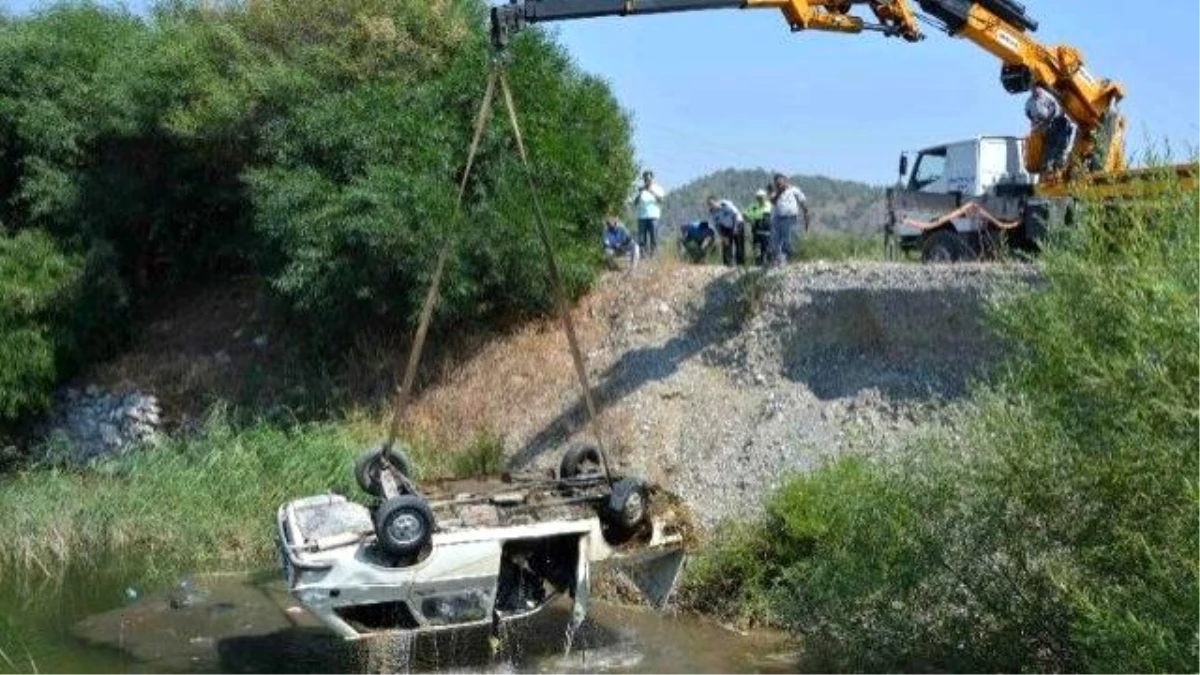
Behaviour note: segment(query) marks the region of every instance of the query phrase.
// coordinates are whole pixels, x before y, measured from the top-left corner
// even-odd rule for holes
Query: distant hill
[[[834,179],[823,176],[800,176],[793,176],[793,180],[806,194],[813,219],[813,228],[864,234],[872,234],[880,231],[884,220],[884,188],[858,182]],[[730,199],[743,208],[750,203],[756,190],[765,187],[772,174],[763,169],[724,169],[692,181],[668,193],[664,206],[662,225],[672,230],[681,223],[706,218],[702,201],[709,195]]]

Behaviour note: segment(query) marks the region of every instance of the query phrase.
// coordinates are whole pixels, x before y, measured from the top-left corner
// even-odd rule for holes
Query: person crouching
[[[714,196],[709,196],[706,201],[711,223],[715,225],[721,239],[722,261],[726,266],[745,265],[745,223],[741,212],[731,201],[724,199],[718,199]]]
[[[709,250],[713,247],[716,236],[714,231],[707,221],[693,221],[680,227],[679,240],[681,256],[693,263],[702,263],[707,258]]]
[[[636,267],[640,257],[640,248],[637,242],[633,239],[625,225],[615,215],[609,215],[605,220],[603,240],[605,263],[610,270],[619,268],[618,258],[628,256],[630,263],[630,272]]]

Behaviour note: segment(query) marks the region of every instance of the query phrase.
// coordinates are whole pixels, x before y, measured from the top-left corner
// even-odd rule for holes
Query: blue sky
[[[847,35],[790,32],[776,10],[728,10],[669,15],[597,19],[560,24],[553,30],[584,69],[605,78],[634,117],[639,158],[669,187],[722,167],[759,167],[884,183],[893,181],[898,152],[978,134],[1025,134],[1024,97],[1008,95],[999,84],[999,61],[970,43],[930,31],[926,40],[915,45],[873,34]],[[1196,148],[1200,134],[1200,10],[1195,0],[1169,0],[1133,5],[1105,0],[1022,0],[1041,25],[1035,36],[1046,44],[1068,43],[1082,50],[1092,73],[1123,82],[1129,94],[1121,106],[1129,121],[1130,149],[1136,152],[1149,138],[1181,148]]]
[[[883,183],[893,180],[898,152],[978,134],[1024,134],[1023,97],[1007,95],[999,84],[999,62],[968,42],[931,31],[924,43],[912,44],[875,35],[790,34],[777,10],[725,10],[658,16],[596,19],[548,25],[583,69],[607,79],[622,105],[633,114],[638,157],[670,187],[723,167],[766,168]],[[1200,145],[1200,5],[1194,0],[1165,0],[1135,5],[1107,0],[1023,0],[1042,25],[1035,37],[1048,44],[1068,43],[1082,50],[1093,74],[1122,81],[1129,93],[1122,107],[1129,121],[1129,149],[1136,154],[1148,139],[1186,151]],[[7,10],[18,13],[43,3],[34,0],[8,0]],[[129,4],[137,10],[149,3],[139,0]]]

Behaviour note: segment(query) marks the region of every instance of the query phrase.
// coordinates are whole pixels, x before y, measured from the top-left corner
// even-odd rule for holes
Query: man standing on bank
[[[771,222],[771,254],[772,264],[779,265],[784,263],[794,256],[793,235],[802,215],[805,232],[809,229],[810,217],[804,193],[796,186],[791,184],[784,174],[776,173],[773,179],[774,193],[772,197]]]
[[[662,201],[665,197],[665,191],[655,182],[653,172],[648,170],[642,174],[643,184],[638,190],[633,202],[637,212],[638,226],[638,243],[645,257],[653,257],[656,251],[656,243],[657,223],[661,216]]]
[[[756,192],[754,202],[744,210],[744,218],[750,225],[752,236],[752,250],[755,264],[759,266],[767,266],[770,262],[771,224],[770,220],[771,206],[766,189],[760,189]]]

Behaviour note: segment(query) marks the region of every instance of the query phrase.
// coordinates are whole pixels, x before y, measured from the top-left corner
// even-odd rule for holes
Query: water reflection
[[[487,629],[453,631],[418,637],[395,635],[349,643],[329,633],[290,601],[279,582],[261,575],[257,577],[198,577],[189,586],[188,602],[179,602],[178,586],[159,594],[142,593],[131,603],[123,593],[128,584],[115,579],[98,589],[95,578],[83,594],[73,583],[61,585],[36,603],[23,603],[20,615],[23,639],[37,670],[61,672],[219,672],[242,673],[358,672],[385,673],[442,672],[511,673],[586,672],[624,673],[715,672],[794,672],[798,665],[781,636],[768,633],[740,635],[698,618],[662,616],[652,612],[593,603],[588,620],[577,630],[569,653],[564,648],[564,631],[570,620],[570,601],[557,602],[535,617],[505,625],[497,650],[489,644]],[[110,597],[107,611],[97,611],[96,597]],[[11,604],[7,588],[0,605]],[[79,607],[72,603],[78,596],[88,600]]]

